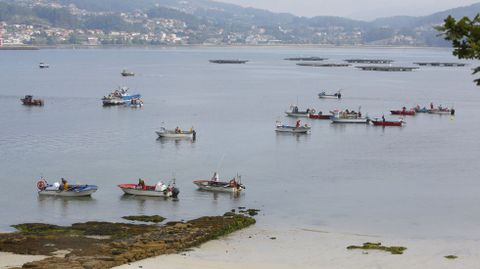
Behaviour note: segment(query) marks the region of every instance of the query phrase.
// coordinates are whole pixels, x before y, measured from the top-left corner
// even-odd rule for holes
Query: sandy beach
[[[38,260],[42,260],[42,259],[46,258],[46,256],[38,255],[19,255],[11,253],[1,252],[0,253],[0,269],[5,269],[15,267],[20,267],[25,263]]]
[[[367,269],[376,268],[402,269],[407,268],[474,268],[478,267],[480,241],[468,241],[423,240],[415,239],[397,239],[377,236],[323,231],[309,227],[286,229],[267,229],[260,226],[255,226],[235,233],[228,237],[206,243],[200,247],[188,252],[177,254],[161,256],[117,267],[117,269],[140,268],[146,269],[163,268],[177,269],[200,268],[232,268],[268,269],[297,268],[363,268]],[[380,242],[384,245],[404,246],[408,248],[403,255],[393,255],[386,252],[374,250],[347,250],[346,247],[350,245],[361,245],[366,242]],[[457,259],[450,260],[445,258],[446,255],[457,255]]]

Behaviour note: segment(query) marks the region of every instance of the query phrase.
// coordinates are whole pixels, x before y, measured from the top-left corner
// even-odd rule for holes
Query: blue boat
[[[119,89],[112,92],[108,95],[103,97],[102,100],[104,106],[122,105],[126,103],[131,101],[133,99],[139,99],[141,98],[141,94],[131,94],[127,91],[130,90],[126,87],[120,87]]]

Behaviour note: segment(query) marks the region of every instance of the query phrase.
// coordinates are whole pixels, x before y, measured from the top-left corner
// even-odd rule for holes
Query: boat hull
[[[404,110],[392,110],[390,111],[392,115],[396,115],[409,116],[414,116],[416,115],[416,111],[412,110],[402,111]]]
[[[303,127],[305,126],[297,127],[291,126],[277,125],[275,131],[278,132],[298,133],[307,133],[309,132],[311,128],[309,127]]]
[[[366,124],[368,123],[368,119],[366,118],[341,118],[331,117],[332,123],[336,123],[351,124]]]
[[[372,124],[375,126],[401,126],[403,125],[403,121],[372,121]]]
[[[309,113],[305,112],[290,112],[286,111],[285,114],[290,117],[309,117]]]
[[[194,136],[193,132],[178,133],[174,133],[166,132],[156,131],[156,135],[157,134],[159,138],[188,138],[192,139]]]
[[[51,190],[44,190],[38,191],[38,194],[44,196],[48,196],[69,197],[81,197],[90,196],[98,190],[98,187],[94,185],[86,185],[79,188],[75,188],[71,190],[67,191]]]
[[[138,196],[160,197],[177,197],[179,193],[179,189],[175,188],[168,190],[168,189],[164,191],[157,191],[155,190],[155,186],[146,186],[146,188],[138,188],[138,184],[121,184],[117,186],[126,194]]]
[[[326,120],[330,120],[332,117],[332,115],[322,115],[314,114],[310,114],[309,117],[311,119]]]
[[[208,180],[197,180],[193,182],[199,189],[207,191],[222,192],[232,193],[236,193],[240,192],[245,188],[243,187],[234,187],[229,184],[229,182],[216,182]]]

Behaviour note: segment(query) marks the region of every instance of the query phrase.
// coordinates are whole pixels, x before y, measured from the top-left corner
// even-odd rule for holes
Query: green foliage
[[[163,221],[167,218],[165,218],[159,215],[150,215],[152,216],[144,215],[141,215],[137,216],[127,216],[121,217],[124,219],[134,221],[149,222],[158,223]]]
[[[480,13],[472,19],[464,17],[457,21],[454,17],[448,16],[444,21],[443,25],[435,28],[443,35],[445,39],[451,42],[454,48],[453,54],[460,59],[480,59]],[[473,75],[480,71],[480,67],[475,68]],[[480,85],[480,79],[476,79],[475,81],[479,87]]]

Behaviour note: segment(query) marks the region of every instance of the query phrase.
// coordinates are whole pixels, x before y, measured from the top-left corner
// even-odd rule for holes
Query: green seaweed
[[[459,257],[455,255],[446,255],[448,256],[444,256],[444,258],[449,259],[456,259]]]
[[[128,220],[135,221],[148,222],[159,223],[167,219],[159,215],[136,215],[138,216],[133,215],[131,216],[124,216],[121,218]]]
[[[378,242],[378,243],[367,242],[362,245],[363,246],[358,246],[352,245],[347,247],[347,249],[354,249],[373,250],[379,250],[389,252],[392,254],[397,255],[403,254],[403,252],[407,249],[406,247],[398,246],[392,246],[388,247],[386,246],[382,246],[382,244]]]

